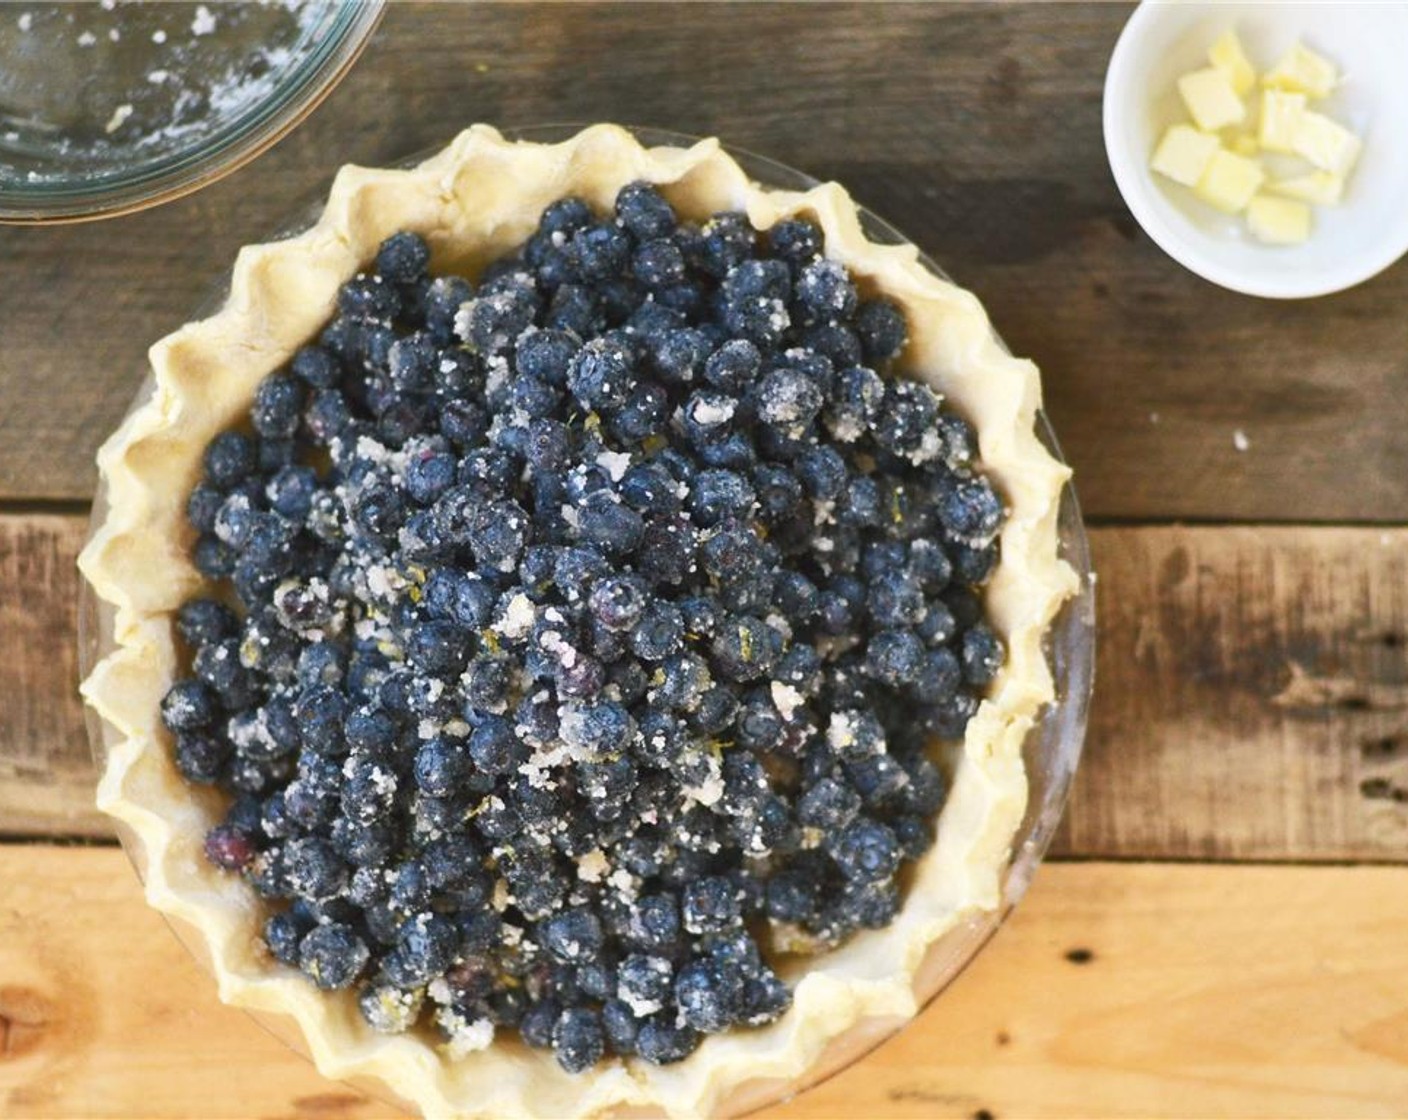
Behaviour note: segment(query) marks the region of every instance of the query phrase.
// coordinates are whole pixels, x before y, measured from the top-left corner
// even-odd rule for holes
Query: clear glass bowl
[[[384,0],[298,0],[288,3],[150,2],[131,0],[0,5],[0,188],[0,222],[68,221],[115,215],[167,201],[214,181],[257,156],[303,120],[349,70],[379,20]]]
[[[1093,684],[1095,649],[1095,600],[1088,542],[1074,487],[1068,484],[1062,495],[1058,518],[1059,554],[1079,576],[1078,592],[1062,606],[1043,643],[1056,684],[1056,698],[1027,737],[1022,751],[1029,784],[1028,804],[1002,878],[1002,899],[998,909],[970,915],[932,944],[915,977],[914,987],[921,1009],[940,994],[980,951],[1025,894],[1059,823],[1082,751]],[[787,1099],[839,1073],[884,1042],[910,1020],[871,1019],[836,1038],[801,1077],[793,1081],[747,1083],[717,1112],[719,1117],[741,1117]],[[82,585],[79,618],[79,660],[84,677],[113,647],[111,606],[99,600],[86,582]],[[725,149],[762,186],[805,191],[820,181],[776,161],[734,148]],[[251,1012],[253,1019],[306,1058],[307,1045],[292,1018]],[[583,126],[563,124],[504,130],[508,137],[551,143],[573,135]],[[903,244],[909,240],[883,219],[861,207],[861,228],[876,243]],[[105,770],[111,728],[85,708],[92,751],[99,771]],[[632,133],[645,145],[689,146],[700,138],[659,129],[633,128]],[[167,918],[169,926],[208,972],[209,963],[203,939],[185,923]],[[279,227],[270,239],[292,236],[314,223],[322,206],[321,197]],[[145,851],[119,824],[116,831],[139,876],[145,877]],[[380,1082],[360,1081],[352,1083],[380,1101],[415,1111]],[[1037,413],[1037,435],[1053,456],[1065,462],[1045,413]],[[215,310],[226,298],[228,273],[192,316],[197,319]],[[94,502],[90,532],[102,524],[107,514],[106,490],[101,484]],[[150,398],[152,383],[149,375],[132,402],[133,410]],[[921,249],[920,260],[933,273],[948,279],[948,274]],[[431,153],[421,152],[400,162],[400,166],[414,165]]]

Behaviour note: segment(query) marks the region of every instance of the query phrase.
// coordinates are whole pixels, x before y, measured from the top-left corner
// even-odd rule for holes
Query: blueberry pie
[[[1027,794],[1020,746],[1053,691],[1041,638],[1075,578],[1057,558],[1056,509],[1067,474],[1034,435],[1038,373],[1000,348],[976,299],[926,271],[911,248],[870,243],[840,186],[797,193],[760,188],[714,143],[646,149],[622,129],[601,125],[558,145],[512,142],[480,126],[412,170],[343,169],[320,220],[303,234],[241,251],[225,306],[153,347],[154,392],[100,452],[111,506],[81,563],[112,615],[115,649],[84,685],[112,743],[98,798],[145,849],[149,902],[199,929],[228,1003],[295,1016],[326,1075],[375,1079],[429,1115],[570,1117],[634,1107],[685,1116],[738,1107],[751,1089],[800,1076],[839,1035],[915,1011],[912,981],[928,946],[968,911],[992,908]]]

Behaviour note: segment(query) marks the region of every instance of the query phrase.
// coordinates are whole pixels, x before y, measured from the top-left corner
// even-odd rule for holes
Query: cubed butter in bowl
[[[1376,275],[1408,250],[1408,2],[1231,3],[1147,0],[1133,12],[1112,57],[1105,85],[1104,122],[1107,152],[1121,194],[1146,233],[1176,260],[1204,278],[1236,291],[1274,298],[1302,298],[1341,290]]]

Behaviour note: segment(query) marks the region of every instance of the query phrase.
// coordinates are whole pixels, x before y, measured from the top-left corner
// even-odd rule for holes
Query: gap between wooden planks
[[[1096,527],[1091,534],[1097,572],[1099,651],[1096,694],[1085,756],[1055,852],[1079,857],[1402,861],[1408,858],[1408,803],[1394,799],[1408,784],[1408,530],[1366,527]],[[76,692],[75,622],[78,582],[73,563],[85,526],[78,515],[14,514],[0,517],[0,834],[109,836],[107,824],[91,806],[93,771]]]
[[[887,1118],[992,1117],[1398,1117],[1408,1110],[1408,959],[1402,951],[1402,931],[1408,924],[1408,868],[1331,868],[1091,863],[1047,865],[1029,896],[976,962],[907,1029],[837,1078],[762,1116],[777,1120],[819,1120],[841,1116]],[[212,984],[144,901],[124,856],[114,849],[0,846],[0,1114],[9,1117],[245,1117],[368,1120],[392,1115],[386,1106],[327,1080],[243,1014],[218,1004]]]

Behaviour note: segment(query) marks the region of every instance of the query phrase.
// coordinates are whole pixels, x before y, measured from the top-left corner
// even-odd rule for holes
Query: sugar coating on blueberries
[[[349,989],[373,1031],[435,1030],[458,1056],[513,1030],[575,1074],[615,1054],[660,1064],[684,1060],[707,1034],[776,1021],[792,997],[773,967],[775,949],[829,948],[894,919],[903,867],[928,851],[947,786],[931,744],[960,736],[1005,662],[1002,639],[984,619],[980,586],[995,566],[1004,504],[978,468],[974,431],[929,388],[892,371],[910,336],[901,308],[859,286],[804,216],[759,234],[741,213],[685,221],[655,186],[630,183],[605,214],[572,197],[550,205],[527,243],[474,278],[432,275],[425,240],[397,232],[341,291],[328,326],[255,390],[248,424],[212,439],[187,506],[195,566],[213,585],[174,620],[187,670],[160,705],[180,774],[229,795],[231,809],[204,842],[213,865],[244,877],[269,906],[263,936],[272,960],[324,989]]]

